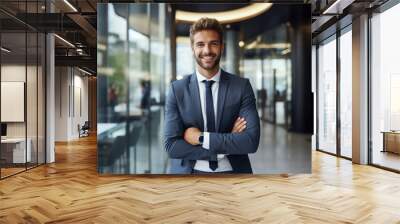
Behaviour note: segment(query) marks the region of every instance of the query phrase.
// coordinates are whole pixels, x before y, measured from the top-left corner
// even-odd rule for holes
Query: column
[[[54,143],[55,131],[55,49],[54,34],[47,34],[46,37],[46,163],[50,163],[55,162],[55,147]]]
[[[239,38],[239,32],[235,30],[227,30],[225,33],[226,37],[225,40],[225,53],[226,51],[225,58],[225,63],[226,61],[225,67],[226,71],[233,74],[238,75],[239,75],[239,44],[238,46]]]
[[[302,17],[307,16],[300,13],[295,13],[291,15],[296,18],[298,18],[288,29],[289,35],[291,39],[292,75],[292,87],[291,118],[290,131],[301,133],[307,133],[311,134],[313,129],[313,103],[311,62],[311,25],[302,21],[311,21],[311,18],[305,19]],[[301,7],[311,7],[308,5],[304,5]],[[310,14],[306,15],[310,17]]]
[[[353,162],[359,164],[368,164],[368,15],[362,15],[361,16],[353,19],[352,30],[352,53],[353,51],[352,60],[352,96],[353,94],[352,105],[352,158]]]

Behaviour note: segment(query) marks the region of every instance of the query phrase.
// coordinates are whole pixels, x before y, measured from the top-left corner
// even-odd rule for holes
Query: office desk
[[[26,154],[25,151],[25,138],[8,138],[4,139],[1,139],[1,153],[2,159],[6,159],[6,163],[20,163],[31,162],[31,145],[32,143],[30,138],[28,138],[26,142],[28,143],[26,149]]]
[[[398,131],[388,131],[384,132],[380,132],[383,133],[383,152],[390,152],[400,154],[400,132]]]

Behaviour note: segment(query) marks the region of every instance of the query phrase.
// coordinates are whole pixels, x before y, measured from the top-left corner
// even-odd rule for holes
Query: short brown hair
[[[194,40],[194,35],[198,32],[204,30],[211,30],[216,31],[219,35],[220,39],[220,43],[224,42],[223,41],[223,31],[222,27],[218,21],[218,20],[211,18],[204,17],[192,24],[192,25],[190,28],[190,36],[191,44],[193,44]]]

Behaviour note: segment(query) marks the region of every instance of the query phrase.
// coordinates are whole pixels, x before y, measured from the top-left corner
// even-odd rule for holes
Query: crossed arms
[[[249,81],[247,80],[240,105],[239,116],[235,122],[231,133],[220,133],[214,132],[210,133],[210,149],[206,149],[198,144],[198,137],[201,131],[196,127],[190,127],[186,129],[179,112],[173,84],[171,86],[166,102],[164,137],[164,146],[170,158],[192,160],[215,160],[217,154],[244,154],[253,153],[257,151],[260,135],[260,130],[259,119],[255,103],[255,98]]]

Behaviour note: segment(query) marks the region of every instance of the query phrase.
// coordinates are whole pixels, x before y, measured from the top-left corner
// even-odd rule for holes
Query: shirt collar
[[[219,82],[220,80],[221,72],[221,68],[219,68],[219,69],[216,75],[215,75],[210,79],[209,80],[214,80],[212,81]],[[205,80],[208,80],[207,78],[200,74],[200,73],[196,68],[196,76],[199,83]]]

